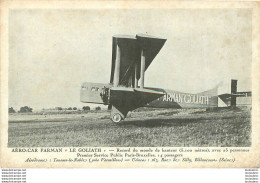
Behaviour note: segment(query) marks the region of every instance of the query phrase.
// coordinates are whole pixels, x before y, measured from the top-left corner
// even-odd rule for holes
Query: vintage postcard
[[[255,2],[214,2],[134,1],[1,1],[1,168],[8,168],[163,168],[256,168],[260,166],[259,81],[259,39],[260,5]]]

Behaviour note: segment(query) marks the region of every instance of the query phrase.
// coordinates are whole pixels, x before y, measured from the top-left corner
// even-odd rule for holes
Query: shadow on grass
[[[213,120],[215,123],[217,119],[218,120],[221,120],[220,121],[228,119],[234,119],[237,117],[233,116],[227,116],[223,117],[216,117],[198,118],[186,118],[160,119],[150,119],[131,121],[125,121],[121,123],[117,124],[115,124],[116,126],[127,127],[131,126],[142,127],[156,127],[169,126],[167,127],[174,126],[184,126],[195,123],[209,123]],[[240,118],[249,118],[246,116],[241,117],[240,115]]]
[[[188,125],[188,124],[201,121],[203,119],[148,119],[144,120],[128,121],[123,122],[119,124],[115,124],[118,126],[127,127],[131,126],[142,127],[156,127],[169,126],[167,127],[174,126],[179,126]]]

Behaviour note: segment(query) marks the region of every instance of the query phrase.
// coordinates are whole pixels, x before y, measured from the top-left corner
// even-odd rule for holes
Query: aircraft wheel
[[[118,113],[117,113],[113,114],[113,115],[111,119],[114,123],[118,123],[122,120],[122,116]]]

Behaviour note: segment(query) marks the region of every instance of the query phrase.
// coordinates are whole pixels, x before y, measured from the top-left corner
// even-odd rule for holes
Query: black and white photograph
[[[245,8],[221,9],[195,9],[55,9],[13,9],[9,11],[8,24],[9,53],[8,64],[8,147],[167,147],[251,147],[252,143],[252,10]]]

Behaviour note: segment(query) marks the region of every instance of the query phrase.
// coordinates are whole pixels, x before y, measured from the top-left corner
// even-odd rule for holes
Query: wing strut
[[[119,85],[120,65],[120,59],[121,51],[119,46],[117,42],[116,51],[116,57],[115,64],[114,79],[114,87],[117,87]]]
[[[144,49],[142,49],[141,54],[141,62],[140,77],[141,83],[140,84],[140,88],[144,88],[144,81],[145,67],[145,53]]]
[[[136,62],[135,64],[135,77],[134,88],[137,88],[138,86],[138,72],[137,74],[138,70],[138,66]]]

